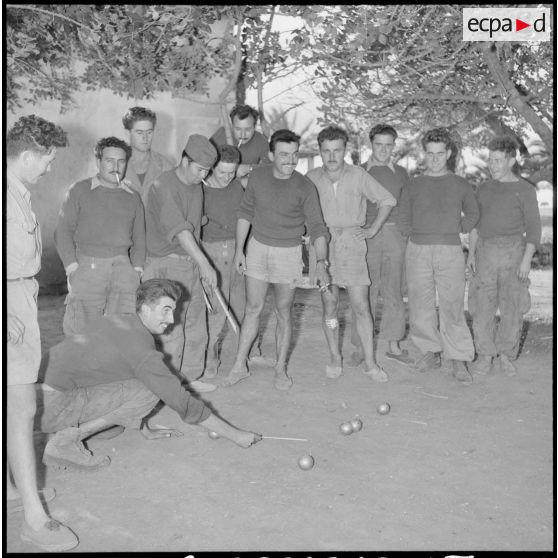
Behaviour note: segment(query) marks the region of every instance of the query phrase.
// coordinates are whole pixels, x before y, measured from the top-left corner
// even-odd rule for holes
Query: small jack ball
[[[357,418],[355,418],[350,421],[350,423],[353,432],[358,432],[363,428],[363,424],[361,420]]]
[[[390,411],[390,404],[388,403],[381,403],[377,408],[377,412],[382,415],[385,415],[389,413]]]
[[[220,435],[213,431],[209,431],[208,434],[208,436],[212,439],[216,440],[216,439],[220,438]]]
[[[315,463],[314,458],[310,455],[305,455],[301,457],[300,457],[298,461],[298,464],[300,468],[304,470],[308,470],[312,469]]]
[[[341,433],[345,435],[349,435],[352,434],[353,430],[353,428],[350,422],[345,422],[347,423],[342,423],[339,427]]]

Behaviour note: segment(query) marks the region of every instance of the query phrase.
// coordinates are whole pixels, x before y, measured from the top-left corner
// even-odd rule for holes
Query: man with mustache
[[[351,308],[355,317],[355,324],[363,354],[364,364],[363,374],[375,382],[384,382],[388,380],[388,376],[375,360],[373,342],[373,324],[368,299],[370,281],[366,258],[367,247],[366,239],[374,237],[380,230],[397,200],[375,179],[362,168],[346,164],[344,160],[349,137],[346,131],[336,126],[328,126],[318,134],[318,143],[323,166],[309,171],[307,176],[316,185],[325,221],[328,226],[331,237],[329,248],[332,283],[330,288],[322,291],[324,320],[323,327],[330,355],[330,361],[326,366],[326,377],[337,378],[343,374],[342,358],[339,348],[339,324],[338,319],[339,287],[346,288],[349,296]],[[378,204],[378,214],[369,227],[365,227],[367,200]]]
[[[146,256],[146,238],[144,209],[140,195],[131,188],[124,178],[132,149],[123,141],[114,137],[100,139],[95,148],[96,162],[99,173],[95,176],[75,183],[69,190],[61,209],[55,234],[55,244],[68,278],[68,293],[63,325],[65,335],[79,333],[92,318],[105,314],[133,314],[135,310],[135,290],[139,284]]]
[[[234,264],[238,272],[246,276],[246,304],[235,362],[223,385],[230,386],[250,376],[246,361],[251,347],[259,331],[259,322],[269,285],[273,283],[275,298],[275,311],[277,318],[276,347],[277,357],[275,364],[274,387],[279,390],[289,390],[293,382],[287,371],[287,357],[292,331],[291,317],[296,287],[302,279],[302,236],[306,230],[314,245],[318,259],[322,262],[316,272],[318,282],[325,285],[329,282],[329,275],[323,263],[326,259],[328,232],[323,220],[316,188],[310,181],[295,170],[299,155],[300,136],[287,129],[275,131],[270,140],[269,155],[273,164],[257,168],[252,172],[239,209],[236,233],[236,250]],[[246,255],[244,248],[247,238]]]
[[[100,317],[88,324],[80,335],[72,336],[50,349],[49,357],[43,361],[44,374],[36,426],[42,432],[55,433],[45,447],[43,461],[47,466],[61,470],[93,471],[110,465],[110,457],[92,454],[83,444],[84,439],[115,426],[139,429],[145,438],[152,439],[183,435],[177,430],[164,428],[150,429],[145,418],[160,400],[177,412],[184,422],[202,426],[232,441],[245,449],[261,439],[259,434],[238,429],[215,416],[204,403],[191,395],[185,382],[172,373],[163,360],[163,354],[156,349],[153,335],[161,334],[173,323],[176,306],[185,293],[178,282],[167,279],[150,279],[139,285],[136,295],[136,314]]]

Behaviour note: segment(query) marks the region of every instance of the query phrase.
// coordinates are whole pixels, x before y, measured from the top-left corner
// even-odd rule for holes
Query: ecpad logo
[[[550,13],[550,8],[463,8],[463,41],[549,41],[551,20]]]

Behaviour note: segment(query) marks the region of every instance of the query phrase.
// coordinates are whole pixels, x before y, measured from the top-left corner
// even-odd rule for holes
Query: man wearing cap
[[[144,208],[139,194],[123,179],[132,149],[123,141],[115,137],[100,139],[95,148],[96,161],[99,172],[96,176],[77,182],[70,188],[60,211],[55,236],[55,244],[68,278],[68,293],[63,324],[64,334],[69,335],[79,333],[92,318],[105,314],[135,314],[135,292],[140,282],[146,255]]]
[[[131,188],[140,193],[143,202],[146,203],[148,191],[156,178],[166,171],[174,168],[174,164],[161,154],[151,149],[157,118],[155,112],[143,107],[136,106],[129,109],[122,119],[123,125],[128,134],[129,142],[132,149],[132,153],[127,167],[126,178],[130,183]]]
[[[203,289],[210,294],[217,283],[216,272],[200,246],[200,233],[203,210],[203,192],[201,184],[217,160],[217,151],[207,138],[198,134],[193,134],[189,138],[182,154],[180,163],[177,168],[163,173],[154,183],[148,195],[146,209],[147,255],[144,279],[165,278],[177,280],[186,290],[190,298],[178,308],[179,318],[171,330],[160,335],[161,350],[166,354],[170,368],[188,381],[190,388],[198,392],[213,391],[217,387],[198,379],[203,375],[207,342],[207,335]]]

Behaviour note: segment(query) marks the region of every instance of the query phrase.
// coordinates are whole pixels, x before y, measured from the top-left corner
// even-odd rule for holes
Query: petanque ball
[[[377,411],[378,413],[382,415],[387,415],[390,411],[390,404],[386,402],[379,405],[378,404]]]
[[[301,457],[300,457],[298,461],[298,464],[300,468],[304,470],[308,470],[312,469],[315,463],[314,458],[310,455],[305,455]]]
[[[220,438],[220,435],[213,431],[209,431],[208,434],[208,436],[212,439],[216,440],[216,439]]]
[[[357,418],[355,418],[350,421],[350,424],[353,432],[358,432],[363,428],[363,424],[361,420]]]
[[[342,423],[339,427],[341,433],[345,435],[349,435],[352,434],[353,430],[352,426],[350,422],[344,422],[346,423]]]

